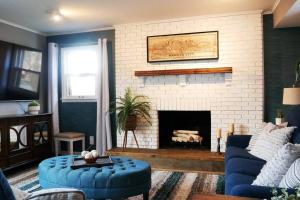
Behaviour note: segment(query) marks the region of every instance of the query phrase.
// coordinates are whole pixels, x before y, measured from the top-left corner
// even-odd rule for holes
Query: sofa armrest
[[[275,189],[271,187],[261,186],[251,185],[245,184],[241,184],[243,185],[237,185],[233,187],[230,194],[234,196],[249,197],[263,199],[271,199],[272,195],[273,197],[272,190]],[[286,191],[290,194],[296,194],[296,190],[294,189],[289,189]],[[279,195],[282,194],[281,190],[282,188],[274,188],[276,189],[277,189]]]
[[[81,191],[76,189],[68,188],[56,188],[52,189],[45,189],[32,193],[27,197],[26,196],[25,200],[43,200],[47,199],[64,200],[68,199],[77,200],[86,200],[85,194]]]
[[[249,144],[250,138],[251,140],[251,135],[232,135],[227,138],[227,145],[225,146],[229,147],[232,146],[242,148],[246,148]]]

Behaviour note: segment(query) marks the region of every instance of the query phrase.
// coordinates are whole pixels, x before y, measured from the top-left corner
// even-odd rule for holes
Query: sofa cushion
[[[225,164],[227,165],[225,174],[228,175],[234,173],[239,173],[256,177],[260,172],[262,168],[266,162],[264,161],[254,160],[242,158],[232,158]]]
[[[256,177],[248,175],[237,173],[233,173],[229,175],[226,175],[225,181],[226,183],[225,190],[225,194],[230,196],[232,188],[237,185],[246,184],[251,185],[251,184],[255,178]]]
[[[281,181],[279,185],[280,187],[287,188],[296,188],[300,186],[300,158],[298,158],[290,167],[285,175]]]
[[[285,128],[276,129],[268,133],[260,134],[254,146],[250,152],[253,155],[267,161],[272,159],[272,158],[281,147],[287,143],[288,143],[295,128],[296,127],[287,127]]]
[[[253,185],[255,185],[275,187],[279,186],[279,184],[283,177],[287,172],[290,167],[295,160],[300,157],[300,146],[298,143],[297,145],[290,143],[288,143],[281,148],[270,161],[269,160],[263,168],[262,168],[261,172],[253,183]]]
[[[288,123],[286,122],[279,125],[276,125],[271,122],[265,123],[267,122],[263,122],[260,126],[262,127],[258,128],[251,134],[252,136],[248,146],[246,149],[250,151],[251,150],[252,150],[256,142],[259,137],[260,134],[269,133],[274,130],[277,129],[283,128],[287,127]]]
[[[232,158],[244,158],[248,159],[261,161],[265,162],[264,160],[257,157],[251,154],[245,149],[240,148],[231,146],[229,147],[227,147],[225,154],[225,162],[227,163],[228,160]]]

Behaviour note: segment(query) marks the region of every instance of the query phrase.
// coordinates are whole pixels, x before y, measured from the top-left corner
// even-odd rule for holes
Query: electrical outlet
[[[94,145],[95,144],[94,137],[95,136],[90,136],[89,139],[90,143],[89,141],[90,145]]]

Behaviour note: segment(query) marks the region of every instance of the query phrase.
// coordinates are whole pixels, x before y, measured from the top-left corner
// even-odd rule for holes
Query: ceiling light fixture
[[[61,21],[63,18],[63,17],[59,11],[57,10],[55,10],[51,9],[53,10],[48,10],[47,12],[49,16],[49,17],[52,21],[57,22]]]

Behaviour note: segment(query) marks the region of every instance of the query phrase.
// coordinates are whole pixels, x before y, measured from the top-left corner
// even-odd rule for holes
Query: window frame
[[[99,49],[98,50],[98,45],[88,45],[84,46],[77,46],[63,47],[62,46],[60,55],[61,57],[61,95],[62,93],[61,100],[63,102],[96,102],[100,91],[99,90],[99,83],[98,83],[100,71],[99,67],[96,68],[96,74],[94,73],[84,73],[83,76],[90,75],[96,76],[95,77],[95,95],[93,96],[84,95],[74,96],[68,95],[68,85],[67,81],[70,79],[68,77],[72,76],[71,74],[66,72],[67,68],[65,63],[64,54],[71,49],[73,50],[86,48],[84,49],[92,49],[96,51],[96,53]],[[99,63],[100,61],[100,56],[99,54],[98,61]]]
[[[12,93],[13,92],[17,92],[28,95],[33,96],[29,99],[27,100],[33,99],[38,100],[40,93],[40,87],[43,70],[43,55],[42,51],[28,47],[21,46],[19,45],[15,45],[12,52],[11,59],[12,59],[11,66],[9,87]],[[36,52],[41,54],[41,60],[40,67],[39,71],[24,68],[23,63],[26,51],[32,52]],[[33,74],[38,76],[38,79],[36,91],[30,90],[25,89],[27,88],[20,87],[21,78],[22,76],[22,72],[25,72]]]

